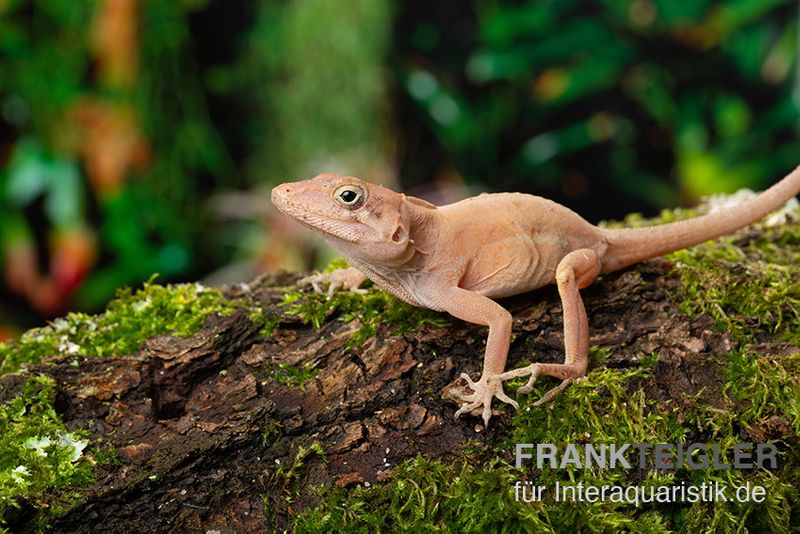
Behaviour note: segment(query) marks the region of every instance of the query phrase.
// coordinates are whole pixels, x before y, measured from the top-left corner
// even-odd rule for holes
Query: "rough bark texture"
[[[379,482],[398,464],[421,453],[428,458],[450,459],[471,439],[491,445],[502,438],[511,410],[502,410],[485,430],[476,415],[453,420],[456,405],[441,398],[450,388],[462,386],[457,376],[464,370],[476,378],[481,368],[486,329],[454,320],[445,328],[425,327],[411,334],[392,335],[392,327],[383,327],[359,349],[347,350],[346,342],[359,325],[329,318],[319,331],[286,315],[271,338],[262,337],[244,311],[227,317],[211,317],[200,332],[186,340],[164,336],[150,339],[139,353],[123,357],[84,360],[78,367],[54,359],[35,369],[53,377],[59,385],[58,408],[70,429],[85,428],[115,447],[120,461],[97,467],[97,482],[85,490],[85,501],[51,524],[57,532],[183,532],[187,531],[258,532],[289,527],[291,516],[316,503],[314,495],[301,489],[322,484],[343,486]],[[658,353],[656,368],[643,386],[650,398],[685,402],[684,394],[699,394],[701,402],[714,403],[723,376],[718,357],[731,349],[730,337],[715,330],[709,318],[690,319],[680,314],[668,293],[678,282],[666,260],[657,260],[606,278],[583,292],[590,320],[592,345],[606,347],[612,356],[603,364],[612,367],[638,366],[635,355]],[[563,358],[561,307],[553,287],[503,301],[515,318],[508,369],[536,350],[537,360],[557,362]],[[264,277],[249,287],[268,312],[275,312],[285,286],[296,277]],[[296,384],[281,384],[273,378],[277,365],[312,366],[319,372],[305,383],[304,391]],[[328,457],[324,460],[310,452],[298,470],[290,470],[301,446],[307,447],[318,441]],[[33,529],[23,509],[8,524],[15,532]],[[781,435],[781,421],[760,430],[759,440]],[[7,396],[13,394],[15,375],[0,378]],[[244,290],[228,288],[225,295],[236,297]],[[286,495],[300,488],[299,495],[287,504]]]

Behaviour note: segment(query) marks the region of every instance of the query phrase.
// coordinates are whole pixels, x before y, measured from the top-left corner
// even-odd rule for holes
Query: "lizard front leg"
[[[482,417],[487,427],[491,414],[491,402],[494,397],[517,408],[519,404],[505,394],[500,380],[491,380],[504,371],[510,343],[512,320],[510,313],[501,306],[489,298],[458,287],[453,287],[435,294],[435,305],[459,319],[472,323],[488,326],[489,330],[484,357],[483,371],[479,380],[474,383],[466,373],[460,374],[474,392],[459,396],[463,404],[455,413],[455,418],[482,406]]]
[[[529,393],[540,373],[562,379],[562,383],[550,390],[534,404],[534,407],[550,400],[575,380],[585,375],[588,365],[589,334],[588,321],[585,309],[579,290],[588,286],[596,279],[600,272],[601,264],[595,251],[588,249],[580,249],[570,253],[562,259],[557,268],[556,277],[557,285],[562,304],[563,314],[565,353],[565,360],[563,364],[548,364],[536,363],[526,367],[513,370],[498,376],[499,381],[529,375],[528,383],[518,389],[518,393]]]

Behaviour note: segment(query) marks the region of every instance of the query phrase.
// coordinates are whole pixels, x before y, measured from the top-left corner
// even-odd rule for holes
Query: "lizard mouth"
[[[354,232],[346,231],[345,225],[360,224],[348,221],[341,221],[332,218],[328,215],[319,213],[307,206],[301,206],[294,203],[286,196],[281,192],[276,192],[277,188],[272,190],[272,202],[277,209],[297,222],[306,227],[317,232],[321,232],[325,236],[329,236],[344,241],[357,243],[359,239]]]

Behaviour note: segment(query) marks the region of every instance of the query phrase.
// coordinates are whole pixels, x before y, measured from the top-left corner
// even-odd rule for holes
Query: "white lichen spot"
[[[47,456],[47,453],[44,449],[49,446],[53,443],[49,437],[45,436],[46,437],[36,437],[28,438],[23,444],[24,447],[28,449],[34,450],[35,453],[40,456]]]
[[[765,221],[765,225],[769,227],[781,226],[787,224],[792,221],[800,221],[800,203],[796,197],[792,197],[784,206],[784,207],[768,216]]]
[[[749,189],[744,188],[732,194],[720,194],[712,195],[703,199],[707,205],[709,214],[719,212],[739,205],[759,195]],[[783,225],[793,220],[800,220],[800,203],[794,196],[786,202],[783,207],[767,216],[764,221],[765,226],[772,227]]]
[[[12,470],[11,475],[12,479],[18,484],[21,484],[25,482],[25,478],[24,477],[30,474],[26,466],[21,465]]]
[[[149,295],[148,297],[140,301],[134,303],[132,306],[133,311],[138,313],[141,312],[152,305],[152,301]]]
[[[70,433],[61,432],[59,435],[59,445],[68,449],[70,453],[70,462],[74,462],[81,458],[83,451],[89,443],[86,441],[77,439]]]

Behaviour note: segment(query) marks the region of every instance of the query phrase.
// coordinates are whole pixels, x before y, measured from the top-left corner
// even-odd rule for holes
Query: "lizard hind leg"
[[[584,376],[588,366],[589,333],[587,316],[579,290],[591,284],[600,273],[601,264],[595,251],[588,249],[580,249],[570,253],[562,259],[557,268],[556,279],[563,310],[565,360],[563,364],[549,364],[537,363],[498,375],[494,378],[502,381],[523,376],[530,375],[527,383],[518,389],[518,393],[529,393],[540,374],[548,375],[563,380],[560,384],[546,393],[533,405],[537,406],[549,401],[574,381]]]

